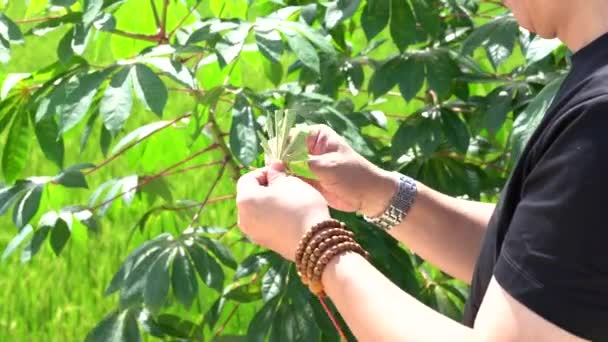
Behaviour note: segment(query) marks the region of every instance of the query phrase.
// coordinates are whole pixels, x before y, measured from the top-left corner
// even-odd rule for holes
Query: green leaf
[[[417,94],[423,86],[425,77],[425,67],[424,63],[414,56],[409,56],[407,59],[403,60],[399,63],[397,75],[398,75],[398,83],[401,94],[406,101],[411,101]]]
[[[54,118],[52,117],[48,117],[41,120],[34,125],[36,137],[41,148],[46,158],[56,164],[59,168],[63,168],[64,156],[64,140],[59,134],[59,128]]]
[[[50,243],[55,255],[59,256],[59,255],[67,243],[71,235],[71,230],[67,223],[63,219],[59,219],[55,221],[55,226],[51,229]]]
[[[48,234],[51,227],[45,226],[36,230],[32,237],[22,251],[21,258],[21,262],[25,263],[31,260],[31,258],[37,254],[46,238]]]
[[[439,12],[441,9],[441,4],[438,3],[438,1],[428,0],[411,0],[413,7],[417,20],[421,25],[424,30],[433,38],[435,38],[439,36],[441,32],[441,21],[439,16]]]
[[[86,338],[86,342],[139,342],[141,339],[135,317],[135,311],[129,310],[125,310],[121,312],[115,311],[107,316],[92,330],[88,334]]]
[[[249,282],[244,284],[240,284],[234,287],[230,288],[224,296],[226,298],[237,302],[244,303],[252,302],[260,299],[261,295],[261,290],[259,282]]]
[[[2,87],[0,91],[0,100],[4,100],[13,88],[23,80],[28,78],[32,75],[29,73],[11,73],[7,75],[2,83]]]
[[[460,70],[447,51],[441,50],[435,50],[424,56],[424,58],[426,64],[426,68],[428,87],[436,92],[439,98],[447,98],[451,93],[453,86],[453,82],[456,77],[460,75]]]
[[[538,125],[551,105],[555,96],[560,88],[564,78],[560,77],[550,83],[537,95],[523,112],[519,114],[515,120],[510,142],[512,147],[512,160],[518,160],[522,153],[527,142],[532,135]]]
[[[109,132],[116,133],[122,129],[131,112],[133,103],[132,94],[132,79],[130,67],[124,67],[119,72],[114,75],[105,91],[100,104],[99,112],[102,118],[104,125]]]
[[[359,7],[361,0],[338,0],[330,3],[326,10],[324,22],[325,22],[325,26],[329,29],[332,29],[345,20],[349,19],[356,12]]]
[[[23,43],[24,39],[23,35],[18,26],[9,18],[4,14],[0,12],[0,37],[7,41],[11,43],[19,44]]]
[[[103,0],[84,0],[84,7],[83,12],[82,21],[85,26],[90,26],[96,18],[103,6],[104,2]]]
[[[152,313],[157,313],[162,309],[166,302],[170,285],[170,268],[176,250],[167,250],[161,254],[151,266],[149,271],[146,276],[144,292],[144,302],[147,308],[149,308]]]
[[[167,101],[168,95],[167,89],[161,79],[148,67],[142,64],[135,64],[135,75],[133,84],[137,95],[139,99],[144,105],[149,110],[161,117]]]
[[[417,139],[417,131],[416,127],[408,124],[404,123],[399,128],[392,138],[391,149],[391,153],[394,161],[396,161],[403,155],[407,153],[410,149],[415,147]]]
[[[0,216],[4,215],[8,210],[13,203],[18,200],[20,195],[25,191],[32,187],[33,183],[29,181],[18,181],[16,184],[10,187],[7,187],[0,189]]]
[[[511,16],[502,16],[475,29],[462,44],[462,53],[468,55],[472,54],[476,48],[481,46],[485,47],[489,58],[495,69],[511,55],[519,31],[519,27],[515,19]]]
[[[274,321],[274,318],[277,311],[278,298],[274,298],[267,302],[258,310],[250,321],[247,333],[248,341],[255,342],[264,342],[270,328]]]
[[[193,244],[187,247],[188,253],[189,253],[198,274],[202,281],[208,286],[218,291],[222,290],[224,282],[224,272],[220,265],[198,244]]]
[[[563,45],[561,41],[557,38],[553,39],[544,39],[540,36],[536,36],[528,46],[526,52],[526,60],[528,64],[532,64],[537,62],[543,59],[551,54],[558,48]]]
[[[268,264],[269,257],[271,252],[263,252],[250,255],[238,265],[238,267],[234,276],[235,281],[242,278],[257,272],[264,265]]]
[[[196,238],[196,241],[204,246],[214,255],[225,265],[233,269],[236,269],[237,263],[231,251],[223,244],[220,241],[200,236]]]
[[[484,127],[487,128],[490,134],[494,135],[502,126],[507,118],[508,113],[511,111],[512,97],[511,92],[502,88],[497,88],[488,96],[487,103],[488,103],[487,110],[484,117]]]
[[[62,172],[53,179],[53,182],[64,186],[70,188],[88,188],[88,185],[86,181],[85,176],[80,170],[75,170],[69,169]]]
[[[442,110],[442,114],[441,119],[443,126],[443,132],[447,139],[450,144],[456,148],[459,153],[466,154],[469,147],[470,139],[471,138],[467,127],[465,123],[460,118],[457,113],[445,110]]]
[[[156,319],[147,321],[148,328],[154,328],[154,333],[151,335],[173,341],[174,339],[168,339],[165,337],[173,337],[178,339],[176,340],[204,341],[202,328],[196,324],[188,320],[186,320],[178,316],[170,314],[161,314]],[[145,325],[143,329],[146,329]]]
[[[5,63],[9,62],[10,58],[10,46],[9,42],[2,37],[0,35],[0,63]]]
[[[188,87],[188,88],[195,89],[197,86],[197,82],[188,68],[183,64],[177,61],[168,58],[154,57],[145,59],[145,62],[149,63],[163,72],[174,80]]]
[[[371,91],[375,98],[381,97],[389,91],[396,85],[398,81],[403,82],[399,76],[404,76],[402,73],[408,71],[404,69],[401,57],[397,56],[387,60],[377,68],[370,81],[369,90]],[[405,77],[410,77],[407,74]]]
[[[237,159],[246,167],[250,166],[256,158],[259,152],[259,145],[256,133],[255,124],[255,119],[253,115],[253,109],[244,96],[238,94],[232,111],[233,115],[232,124],[230,131],[230,148]]]
[[[416,22],[411,8],[407,0],[391,0],[391,10],[390,31],[393,41],[400,51],[404,51],[408,46],[416,41]]]
[[[2,255],[2,261],[5,261],[9,256],[13,254],[16,249],[20,246],[28,235],[33,231],[33,227],[32,226],[28,224],[20,230],[18,234],[11,240],[4,251]]]
[[[58,105],[59,127],[60,135],[72,128],[82,120],[89,109],[94,97],[102,83],[112,70],[106,69],[104,70],[95,72],[78,77],[66,87],[65,101]]]
[[[40,203],[42,191],[44,188],[44,184],[37,184],[29,189],[25,193],[21,199],[16,205],[13,212],[13,221],[16,227],[20,229],[26,225],[31,220],[38,210]]]
[[[164,246],[158,244],[152,244],[147,248],[143,250],[132,259],[129,257],[130,266],[125,271],[126,274],[122,283],[122,287],[120,295],[120,307],[124,308],[139,304],[140,304],[143,299],[143,293],[146,281],[146,276],[149,271],[151,266],[165,249]],[[119,278],[116,282],[120,283]],[[110,288],[108,288],[107,293]]]
[[[101,150],[102,154],[107,157],[108,151],[109,149],[113,139],[112,134],[105,126],[106,125],[101,125],[100,139],[99,143]]]
[[[135,249],[128,257],[113,277],[109,285],[104,293],[107,296],[119,290],[124,286],[129,275],[142,260],[155,253],[159,253],[159,248],[162,247],[171,236],[170,234],[164,233],[153,239],[145,242]]]
[[[275,30],[267,31],[269,32],[262,31],[256,28],[255,34],[256,42],[258,49],[270,62],[275,63],[280,63],[280,59],[283,52],[283,42],[279,33]]]
[[[134,130],[128,134],[118,142],[112,150],[112,153],[116,153],[126,147],[130,144],[138,140],[143,139],[164,127],[168,125],[171,121],[158,121],[140,127]]]
[[[368,41],[370,41],[380,33],[389,23],[390,11],[390,5],[391,1],[381,0],[368,0],[361,16],[361,24]]]
[[[315,49],[308,40],[303,37],[299,34],[286,34],[285,36],[287,41],[290,48],[301,62],[307,67],[318,74],[320,71],[320,62],[319,57]]]
[[[185,250],[180,247],[177,252],[173,263],[172,285],[175,296],[180,303],[187,309],[189,309],[194,299],[198,293],[198,283],[194,271],[186,253]]]
[[[57,46],[57,54],[59,61],[63,64],[67,65],[70,61],[74,55],[74,52],[72,48],[72,41],[74,34],[74,28],[67,31],[59,42]]]
[[[22,110],[21,110],[16,113],[16,116],[9,131],[2,155],[2,169],[5,181],[8,183],[12,183],[22,172],[25,168],[30,151],[29,151],[31,139],[31,135],[28,114]]]
[[[266,302],[274,298],[279,294],[283,287],[284,274],[279,270],[275,267],[270,267],[264,275],[262,279],[261,290],[263,300]],[[284,264],[280,265],[281,269],[286,265]]]
[[[50,1],[52,5],[57,6],[66,7],[66,8],[71,6],[77,1],[75,0],[52,0]]]
[[[82,17],[82,13],[78,12],[71,12],[59,17],[49,19],[42,22],[36,25],[28,31],[27,30],[26,35],[44,36],[46,34],[66,24],[74,24],[81,21]]]
[[[120,182],[121,184],[122,198],[125,205],[130,206],[135,196],[139,182],[139,177],[136,175],[131,175],[121,179]]]

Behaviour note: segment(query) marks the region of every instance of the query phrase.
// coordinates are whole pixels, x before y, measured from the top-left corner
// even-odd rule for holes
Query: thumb
[[[278,161],[274,161],[269,165],[267,173],[267,178],[269,185],[275,182],[281,178],[286,177],[285,168],[284,164]]]

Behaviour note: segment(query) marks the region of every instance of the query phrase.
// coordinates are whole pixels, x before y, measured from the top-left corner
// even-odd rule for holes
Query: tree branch
[[[125,37],[134,39],[139,40],[153,42],[158,42],[159,38],[159,35],[151,35],[136,33],[124,31],[116,29],[109,31],[110,33]]]
[[[105,160],[101,163],[95,167],[86,172],[85,177],[100,169],[114,160],[126,152],[131,149],[158,132],[182,120],[182,119],[190,117],[193,114],[188,113],[178,117],[164,125],[144,136],[133,142]]]
[[[22,24],[35,23],[42,22],[63,17],[63,15],[54,15],[52,16],[48,16],[35,18],[23,19],[15,20],[13,21],[17,24]]]
[[[155,0],[150,0],[151,4],[151,6],[155,22],[157,28],[157,32],[160,33],[161,29],[161,21],[158,12],[155,2]]]
[[[192,155],[187,158],[168,167],[159,173],[155,175],[145,178],[139,182],[133,187],[121,193],[116,195],[109,199],[101,203],[90,208],[90,211],[93,212],[106,205],[112,202],[126,194],[139,188],[157,179],[161,178],[170,174],[182,173],[190,170],[194,168],[186,168],[181,170],[181,172],[172,172],[173,169],[188,162],[196,157],[214,149],[218,148],[218,145],[214,144]],[[223,171],[224,166],[222,166]],[[225,165],[225,161],[223,164]]]
[[[182,26],[185,22],[199,5],[203,1],[201,0],[197,0],[197,2],[191,7],[189,11],[180,21],[177,25],[168,35],[169,38],[171,38],[178,29],[182,27]]]
[[[228,158],[230,157],[226,157],[223,162],[222,166],[216,178],[209,189],[205,198],[201,203],[200,207],[196,213],[193,217],[188,227],[192,227],[193,225],[198,219],[202,211],[208,202],[212,193],[215,188],[219,183],[226,168],[226,164],[228,163]]]

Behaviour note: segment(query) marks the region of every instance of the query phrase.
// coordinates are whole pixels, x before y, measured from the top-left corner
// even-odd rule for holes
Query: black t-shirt
[[[492,276],[513,297],[532,311],[558,326],[578,336],[595,341],[608,341],[608,88],[608,34],[601,37],[573,55],[571,71],[564,81],[555,99],[527,144],[502,193],[485,235],[471,285],[470,297],[465,310],[464,324],[472,326]]]

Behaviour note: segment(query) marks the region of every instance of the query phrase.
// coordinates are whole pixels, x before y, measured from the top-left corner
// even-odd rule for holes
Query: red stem
[[[193,170],[207,167],[221,164],[224,162],[222,161],[216,161],[214,162],[206,163],[192,166],[181,169],[178,170],[165,173],[163,176],[170,176],[176,174],[178,174]]]
[[[171,172],[171,170],[185,163],[206,152],[210,151],[219,147],[216,143],[200,151],[181,161],[170,166],[164,170],[157,174],[146,178],[133,187],[89,209],[93,212],[123,196],[123,195],[139,188],[157,179],[165,176],[169,174],[174,174],[179,172]],[[188,168],[182,170],[182,172],[188,171]]]
[[[159,35],[151,35],[136,33],[124,31],[116,29],[111,31],[110,32],[110,33],[130,38],[140,40],[152,42],[158,42],[159,38]]]
[[[34,18],[25,19],[15,20],[13,21],[17,24],[23,24],[32,23],[43,22],[49,20],[55,19],[63,17],[63,15],[57,15],[53,16],[50,16]]]
[[[216,178],[209,189],[205,198],[201,203],[200,207],[196,214],[193,217],[188,227],[192,227],[193,225],[198,219],[202,211],[208,202],[213,191],[221,179],[224,172],[226,168],[226,164],[228,163],[229,157],[226,157],[223,162],[222,166]]]
[[[168,35],[169,38],[173,36],[173,35],[178,29],[182,27],[182,26],[185,22],[199,5],[202,1],[203,0],[198,0],[195,5],[192,6],[189,11],[180,21],[177,25]]]
[[[173,211],[179,211],[194,208],[203,205],[203,202],[202,202],[190,205],[181,207],[161,207],[160,210]],[[237,196],[234,194],[228,194],[230,195],[225,195],[210,199],[204,204],[206,205],[216,203],[231,199],[233,199]]]
[[[169,0],[164,0],[163,6],[163,10],[161,23],[159,35],[164,38],[166,37],[166,33],[167,17],[168,12]]]
[[[153,14],[156,26],[157,26],[157,32],[160,32],[161,30],[161,23],[158,12],[155,2],[155,0],[150,0]]]
[[[347,341],[346,335],[340,326],[336,318],[333,314],[322,296],[318,296],[320,302],[333,324],[336,329],[342,340]]]
[[[232,310],[229,314],[227,318],[224,323],[220,326],[214,334],[212,340],[214,340],[222,333],[226,326],[233,317],[240,306],[240,303],[236,303],[236,304]]]
[[[136,146],[148,138],[160,131],[174,124],[183,119],[191,116],[191,113],[187,113],[171,121],[148,134],[148,135],[144,136],[130,144],[126,146],[115,154],[111,156],[95,167],[86,172],[85,175],[87,176],[100,169],[114,160],[132,148]]]

